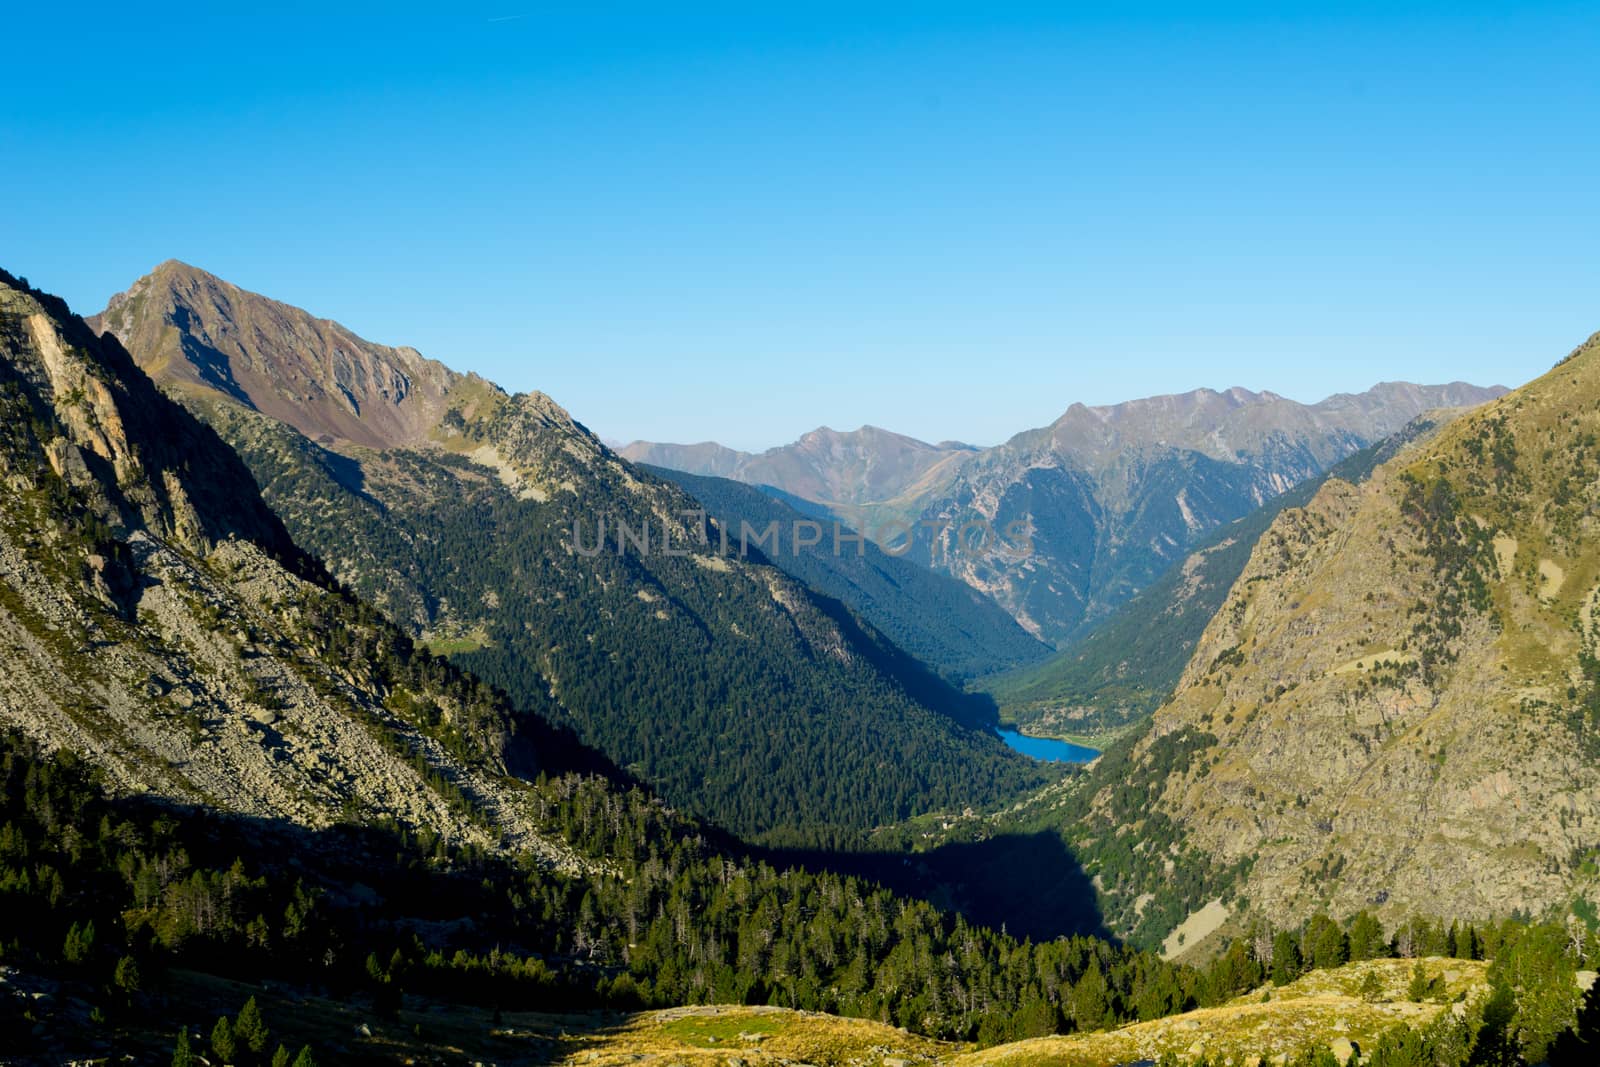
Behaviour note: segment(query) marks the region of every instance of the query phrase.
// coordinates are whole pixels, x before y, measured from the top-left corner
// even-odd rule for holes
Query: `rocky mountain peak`
[[[323,443],[386,448],[424,441],[445,409],[445,396],[460,376],[408,347],[390,347],[366,341],[342,325],[248,291],[191,265],[170,259],[111,299],[104,312],[89,320],[92,327],[115,334],[130,350],[139,352],[141,367],[160,382],[181,388],[214,390],[288,423]]]

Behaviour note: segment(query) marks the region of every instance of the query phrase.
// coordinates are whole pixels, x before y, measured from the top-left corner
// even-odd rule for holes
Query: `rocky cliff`
[[[1171,819],[1183,845],[1199,849],[1216,869],[1241,868],[1232,907],[1282,920],[1323,908],[1340,915],[1367,906],[1394,917],[1416,912],[1455,917],[1589,910],[1600,897],[1595,858],[1600,844],[1600,683],[1595,606],[1600,590],[1600,341],[1597,335],[1544,377],[1465,416],[1385,465],[1361,486],[1332,480],[1305,507],[1288,510],[1266,532],[1195,650],[1176,691],[1130,759],[1131,774],[1161,766],[1146,802],[1151,818]],[[1138,877],[1106,887],[1116,897],[1150,891]],[[1116,785],[1107,781],[1096,806],[1108,811]],[[1187,758],[1170,759],[1175,741]]]
[[[18,729],[48,748],[66,747],[90,757],[120,792],[140,792],[318,828],[348,818],[384,819],[495,847],[505,843],[550,852],[526,816],[527,795],[510,773],[553,769],[535,738],[553,735],[480,684],[416,654],[404,636],[340,590],[291,540],[256,492],[249,472],[215,434],[161,394],[114,339],[98,337],[61,304],[0,272],[0,649],[0,725]]]

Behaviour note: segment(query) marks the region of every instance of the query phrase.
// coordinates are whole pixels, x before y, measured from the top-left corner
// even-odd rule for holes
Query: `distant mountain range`
[[[872,427],[846,433],[821,428],[788,445],[754,455],[713,444],[679,445],[633,442],[620,453],[631,460],[769,487],[820,507],[857,529],[887,532],[886,540],[898,544],[908,526],[915,536],[911,557],[995,597],[1028,631],[1053,644],[1070,643],[1184,557],[1210,532],[1245,515],[1354,452],[1383,440],[1426,411],[1474,406],[1505,392],[1501,387],[1384,383],[1362,394],[1341,394],[1307,406],[1268,392],[1199,390],[1103,407],[1072,406],[1049,427],[1025,431],[999,446],[983,449],[951,442],[934,445]],[[1010,538],[1007,530],[1030,530],[1027,538]]]
[[[1169,699],[1199,639],[1245,567],[1259,538],[1285,509],[1305,506],[1329,478],[1358,483],[1369,477],[1374,468],[1462,412],[1458,409],[1437,411],[1417,419],[1397,433],[1340,461],[1323,474],[1310,478],[1242,518],[1217,528],[1194,548],[1186,558],[1117,609],[1084,638],[1042,661],[983,679],[981,689],[995,697],[1004,719],[1036,732],[1094,737],[1098,742],[1140,720]]]
[[[533,707],[540,707],[672,800],[749,835],[827,826],[869,827],[935,809],[985,805],[1051,775],[1003,746],[993,733],[993,703],[958,691],[838,600],[821,596],[770,564],[759,548],[747,556],[719,551],[720,526],[690,494],[623,461],[542,393],[508,395],[481,378],[456,373],[412,351],[370,344],[342,327],[171,261],[114,298],[92,324],[121,338],[140,365],[234,447],[293,536],[346,583],[407,630]],[[965,653],[1020,663],[1033,649],[1018,630],[999,639],[1001,649]],[[621,525],[653,537],[654,550],[622,541]],[[980,620],[982,604],[961,608]]]

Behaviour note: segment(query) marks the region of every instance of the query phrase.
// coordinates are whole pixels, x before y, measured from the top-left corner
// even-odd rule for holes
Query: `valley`
[[[1600,1057],[1600,223],[1593,190],[1600,11],[1587,4],[424,4],[8,6],[0,41],[0,1067],[1597,1067]]]
[[[1201,587],[1231,586],[1174,684],[1151,662],[1143,683],[1161,706],[1126,706],[1103,753],[998,730],[1001,705],[973,685],[1024,695],[1060,682],[1036,641],[968,587],[883,552],[840,557],[713,552],[723,526],[801,513],[735,482],[661,479],[618,458],[546,396],[509,393],[170,263],[90,324],[13,277],[1,278],[6,500],[0,531],[0,624],[14,654],[0,684],[0,887],[10,906],[0,929],[0,1033],[41,1062],[128,1049],[266,1062],[269,1040],[331,1063],[484,1056],[503,1062],[700,1062],[863,1064],[1111,1063],[1268,1055],[1321,1063],[1418,1043],[1441,1057],[1501,1040],[1536,1053],[1579,1040],[1580,972],[1596,951],[1587,867],[1562,875],[1511,852],[1492,860],[1542,911],[1514,916],[1502,901],[1388,880],[1378,895],[1356,849],[1304,892],[1278,874],[1306,838],[1289,833],[1243,854],[1219,849],[1198,790],[1232,721],[1188,711],[1209,687],[1244,695],[1285,638],[1252,644],[1264,608],[1369,589],[1344,579],[1330,592],[1273,592],[1282,582],[1318,580],[1305,554],[1363,543],[1336,533],[1362,499],[1398,501],[1363,536],[1416,538],[1408,574],[1450,612],[1571,610],[1583,644],[1585,506],[1549,467],[1518,468],[1536,434],[1582,436],[1592,344],[1540,382],[1480,412],[1439,412],[1200,547],[1198,562],[1241,547],[1186,599],[1154,586],[1163,603],[1206,604]],[[1457,643],[1479,632],[1447,619],[1331,645],[1331,660],[1255,703],[1295,707],[1316,684],[1355,687],[1339,709],[1452,684]],[[636,526],[661,522],[684,554],[580,553],[560,536],[590,508]],[[1563,500],[1542,534],[1482,494]],[[983,679],[1008,660],[1026,682],[1008,690]],[[1398,791],[1385,820],[1399,826],[1419,804]],[[1586,737],[1576,712],[1541,744]],[[1250,767],[1286,751],[1256,738]],[[1571,796],[1572,835],[1589,819]]]

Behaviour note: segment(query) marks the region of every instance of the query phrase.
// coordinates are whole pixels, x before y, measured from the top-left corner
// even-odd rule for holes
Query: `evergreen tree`
[[[1482,1010],[1482,1017],[1470,1060],[1471,1067],[1517,1067],[1521,1058],[1511,1030],[1516,1017],[1516,999],[1513,990],[1502,981],[1495,981],[1491,988],[1491,993]]]
[[[232,1064],[237,1056],[238,1048],[231,1023],[227,1016],[220,1016],[214,1027],[210,1039],[211,1050],[222,1064]]]
[[[171,1067],[196,1067],[195,1059],[191,1049],[187,1027],[183,1027],[178,1033],[171,1060]]]
[[[1287,931],[1281,931],[1273,937],[1272,947],[1271,979],[1274,985],[1285,985],[1295,980],[1301,974],[1301,955],[1296,938]]]
[[[233,1035],[237,1045],[258,1055],[265,1052],[269,1036],[269,1032],[263,1020],[255,997],[251,996],[240,1011],[233,1025]]]
[[[294,1061],[292,1067],[317,1067],[316,1062],[309,1046],[302,1046]]]
[[[271,1062],[271,1067],[291,1067],[292,1061],[292,1055],[285,1045],[280,1043],[273,1055]]]
[[[1073,1017],[1078,1029],[1082,1031],[1103,1029],[1110,1021],[1110,1010],[1105,979],[1096,961],[1091,960],[1090,965],[1073,988],[1071,1001]]]
[[[1342,965],[1349,957],[1348,947],[1344,933],[1336,922],[1324,914],[1316,914],[1308,921],[1305,928],[1303,958],[1311,969],[1333,968]]]
[[[125,955],[119,958],[113,973],[113,986],[121,993],[124,1006],[131,1007],[133,998],[141,989],[141,976],[135,958]]]
[[[1580,1008],[1573,1028],[1558,1035],[1549,1050],[1549,1067],[1589,1067],[1600,1062],[1600,982],[1596,982],[1588,991]]]
[[[1413,967],[1407,989],[1407,999],[1414,1002],[1422,1002],[1428,999],[1432,992],[1433,986],[1433,981],[1429,976],[1425,966],[1419,961]]]
[[[1381,1035],[1370,1056],[1362,1061],[1368,1067],[1434,1067],[1433,1058],[1418,1031],[1408,1026],[1401,1025],[1392,1028]]]
[[[1381,923],[1366,910],[1362,910],[1351,920],[1348,937],[1349,947],[1349,958],[1353,961],[1381,958],[1388,955],[1388,946]]]
[[[94,923],[91,919],[81,927],[77,922],[72,923],[66,936],[63,948],[63,957],[69,964],[78,964],[87,959],[93,948],[95,937]]]

